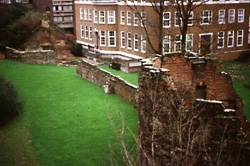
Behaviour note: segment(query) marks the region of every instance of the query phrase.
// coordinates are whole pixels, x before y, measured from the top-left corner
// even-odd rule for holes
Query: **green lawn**
[[[243,100],[244,108],[244,112],[248,119],[250,120],[250,89],[243,86],[244,83],[250,83],[250,68],[250,64],[246,63],[236,62],[225,62],[223,66],[223,70],[228,72],[234,79],[233,80],[233,85],[238,94]],[[235,66],[235,70],[233,72],[232,69],[233,67],[231,66]],[[243,66],[242,70],[241,68],[240,70],[238,66]],[[241,78],[244,78],[244,80],[242,79],[241,81]],[[247,67],[248,65],[249,67]]]
[[[70,165],[96,166],[101,165],[110,165],[109,160],[110,151],[107,142],[110,141],[118,154],[118,144],[106,114],[111,112],[113,115],[116,110],[123,112],[125,117],[125,124],[136,133],[137,129],[138,114],[132,105],[114,95],[105,94],[102,88],[91,83],[76,75],[76,67],[62,67],[51,65],[34,65],[6,60],[0,62],[0,73],[6,78],[13,83],[20,94],[25,103],[24,109],[24,113],[16,119],[10,124],[0,129],[0,145],[5,145],[0,147],[0,163],[6,165],[17,165],[23,162],[27,165],[51,165],[55,166]],[[132,147],[134,143],[129,133],[126,138]]]
[[[138,86],[138,73],[126,73],[119,70],[117,70],[110,68],[106,65],[99,65],[98,67],[107,71],[108,71],[113,74],[119,76],[131,84],[136,85],[134,86]]]

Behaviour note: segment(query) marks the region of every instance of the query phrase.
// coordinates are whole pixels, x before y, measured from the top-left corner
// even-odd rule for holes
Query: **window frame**
[[[211,10],[204,10],[200,11],[200,25],[208,25],[212,24],[212,20],[213,14]]]
[[[235,9],[229,9],[228,12],[228,23],[235,23]],[[232,13],[231,14],[231,12],[232,12]]]
[[[223,31],[219,31],[218,34],[217,40],[218,38],[217,48],[220,48],[218,49],[223,48],[224,48],[225,42],[225,32]],[[222,45],[219,44],[222,43]],[[220,35],[221,34],[223,35]],[[221,41],[222,41],[222,42],[221,43]]]
[[[98,12],[95,8],[93,11],[94,17],[94,23],[98,23]]]
[[[100,10],[99,13],[99,24],[105,24],[105,11],[104,10]],[[103,12],[103,16],[102,14]]]
[[[80,26],[80,30],[81,38],[83,38],[84,40],[85,36],[85,27],[82,23]]]
[[[141,53],[146,53],[146,36],[142,34],[141,37]]]
[[[80,8],[80,13],[79,11],[80,19],[81,20],[83,20],[83,8]]]
[[[135,23],[132,25],[137,26],[138,26],[139,21],[138,12],[134,12],[134,19],[133,23]]]
[[[92,26],[89,26],[89,40],[92,40],[93,38],[93,30]]]
[[[170,28],[171,26],[171,12],[163,12],[163,27],[166,28]],[[168,15],[168,17],[165,16]],[[167,24],[165,24],[166,21]]]
[[[138,36],[140,36],[136,33],[134,33],[134,51],[138,51],[139,49],[139,40]]]
[[[141,12],[141,27],[146,27],[146,12]]]
[[[218,12],[218,24],[225,24],[225,13],[226,15],[225,9],[220,9]],[[221,14],[221,12],[222,12],[222,13]]]
[[[171,52],[171,36],[170,35],[166,35],[165,37],[164,35],[163,42],[163,54],[167,54],[167,53]],[[166,46],[168,46],[167,48],[166,50]]]
[[[102,30],[100,32],[100,46],[106,46],[106,31]]]
[[[87,8],[84,8],[84,15],[83,19],[86,20],[88,20],[88,12]]]
[[[237,33],[237,45],[238,47],[243,46],[244,34],[244,30],[242,29],[240,30],[238,30]],[[241,42],[239,45],[239,38]],[[241,34],[238,33],[241,32]]]
[[[116,14],[115,16],[115,10],[110,10],[106,11],[108,12],[108,24],[115,24],[116,22],[116,17],[115,19]]]
[[[85,39],[88,39],[89,37],[89,33],[88,28],[89,28],[87,24],[85,27]]]
[[[228,37],[227,37],[227,47],[233,47],[234,46],[234,31],[233,30],[230,30],[228,31]],[[232,41],[232,44],[230,44],[230,41]],[[232,39],[230,40],[230,39]],[[230,33],[231,32],[231,33]]]
[[[125,48],[126,46],[126,36],[124,31],[121,31],[121,48]]]
[[[181,43],[182,35],[178,34],[176,36],[175,34],[174,45],[174,51],[177,52],[181,52],[182,48]],[[177,45],[179,47],[177,50]],[[178,37],[178,40],[175,39]]]
[[[108,47],[116,47],[116,31],[112,30],[110,31],[108,31]],[[112,40],[113,42],[111,45]],[[113,33],[113,35],[110,34]]]
[[[120,12],[120,23],[121,25],[125,25],[125,12],[126,11],[122,10]]]
[[[244,23],[244,19],[245,9],[238,9],[238,23]],[[242,11],[242,13],[239,12]]]
[[[193,24],[194,14],[192,10],[190,13],[190,16],[189,16],[187,25],[189,26],[193,26]]]
[[[191,34],[186,34],[186,51],[192,51],[193,49],[193,36],[195,35]],[[191,43],[191,47],[189,50],[188,45],[190,43]],[[191,39],[188,37],[191,36]]]
[[[127,34],[127,49],[132,50],[132,34],[133,33],[129,32]]]
[[[175,27],[181,27],[182,25],[182,20],[180,11],[175,11]],[[180,14],[179,18],[178,15],[178,14]]]
[[[88,20],[91,21],[92,19],[92,10],[90,9],[88,9]]]
[[[130,26],[131,26],[132,22],[131,11],[127,11],[127,25]]]

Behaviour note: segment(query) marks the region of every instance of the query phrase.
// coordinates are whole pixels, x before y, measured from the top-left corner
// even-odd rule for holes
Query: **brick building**
[[[164,9],[161,18],[157,15],[153,8],[151,3],[147,0],[132,1],[128,0],[126,3],[122,0],[75,0],[74,6],[75,10],[75,31],[77,38],[77,42],[81,44],[85,48],[92,52],[98,52],[102,54],[110,54],[126,56],[132,56],[136,55],[142,57],[147,57],[156,52],[150,45],[154,47],[158,45],[160,40],[162,43],[162,54],[181,51],[181,37],[180,28],[182,21],[177,11],[175,6],[168,1],[164,1]],[[197,6],[190,14],[188,22],[188,28],[186,36],[186,50],[196,52],[200,54],[216,55],[226,60],[236,59],[240,52],[248,49],[249,17],[249,13],[250,5],[249,0],[237,0],[224,1],[226,0],[214,1],[205,1],[193,3]],[[163,27],[159,32],[159,25]],[[160,6],[160,2],[156,5]],[[146,32],[144,27],[146,27]]]
[[[54,23],[58,24],[59,27],[70,31],[73,32],[74,23],[73,0],[27,0],[0,0],[0,7],[1,11],[2,11],[13,4],[14,3],[19,3],[24,5],[30,8],[33,8],[37,10],[42,13],[50,13],[52,19]]]
[[[73,32],[74,24],[74,19],[73,4],[73,0],[52,0],[52,15],[54,23],[55,23],[60,27],[64,29],[69,30]]]

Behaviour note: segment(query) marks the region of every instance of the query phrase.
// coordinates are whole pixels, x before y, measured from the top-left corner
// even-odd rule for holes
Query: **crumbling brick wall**
[[[152,66],[143,67],[142,71],[139,76],[138,108],[139,114],[139,125],[138,129],[139,139],[139,165],[147,166],[156,165],[181,165],[185,162],[185,165],[229,165],[233,164],[244,165],[248,165],[246,153],[248,145],[244,143],[248,142],[246,136],[249,131],[249,123],[243,113],[243,107],[242,102],[233,88],[231,78],[226,74],[221,72],[221,65],[219,62],[207,59],[190,59],[180,55],[168,57],[161,57],[152,61]],[[196,94],[197,86],[205,86],[205,93],[204,98]],[[170,69],[164,71],[162,68]]]

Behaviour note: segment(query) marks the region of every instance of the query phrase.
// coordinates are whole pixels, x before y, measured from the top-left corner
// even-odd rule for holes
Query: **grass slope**
[[[119,76],[131,84],[136,85],[134,86],[138,86],[138,73],[126,73],[119,70],[117,70],[107,67],[109,66],[103,65],[99,65],[98,67],[107,71],[115,75]]]
[[[250,89],[245,87],[244,88],[244,83],[249,83],[250,81],[250,77],[249,72],[250,74],[250,67],[249,69],[239,70],[235,70],[235,72],[239,72],[243,74],[242,75],[244,75],[245,80],[239,81],[233,81],[233,85],[238,95],[242,98],[244,106],[244,113],[249,120],[250,120]],[[223,64],[223,70],[228,72],[227,66],[237,65],[241,65],[245,66],[249,65],[248,63],[234,62],[227,62]],[[242,74],[238,74],[240,75]]]
[[[122,111],[125,115],[125,122],[129,128],[136,132],[138,117],[136,110],[128,103],[114,95],[108,95],[104,93],[103,89],[83,79],[76,75],[75,67],[66,67],[34,65],[4,60],[0,64],[0,74],[4,75],[9,80],[14,84],[22,96],[25,102],[24,113],[21,118],[27,119],[27,125],[35,151],[40,160],[41,165],[88,165],[86,166],[110,165],[108,157],[109,151],[107,141],[113,142],[113,146],[117,148],[116,140],[109,121],[106,114],[108,112],[114,112],[118,110]],[[128,141],[132,141],[132,137],[128,137]]]

